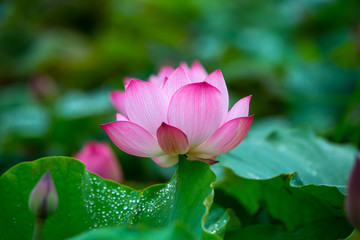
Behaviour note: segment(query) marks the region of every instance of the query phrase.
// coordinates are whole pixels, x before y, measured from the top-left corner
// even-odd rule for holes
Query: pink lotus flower
[[[246,97],[238,101],[228,113],[229,102],[228,91],[221,71],[217,70],[208,75],[199,62],[194,62],[190,69],[185,63],[176,69],[166,66],[162,68],[157,76],[151,76],[147,82],[135,79],[125,79],[125,91],[115,91],[111,93],[111,100],[120,113],[116,114],[116,121],[101,125],[115,144],[122,150],[130,154],[142,157],[150,157],[159,165],[163,167],[170,167],[178,162],[178,154],[186,154],[190,160],[201,160],[211,163],[216,163],[216,157],[233,149],[244,139],[254,118],[248,115],[251,96]]]
[[[103,178],[112,180],[118,182],[123,181],[123,175],[121,167],[111,148],[107,143],[99,142],[88,142],[81,150],[81,151],[74,156],[76,158],[83,162],[86,166],[86,169],[89,171],[97,174]]]

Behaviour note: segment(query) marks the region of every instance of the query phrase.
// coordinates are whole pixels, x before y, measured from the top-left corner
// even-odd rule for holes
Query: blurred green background
[[[232,103],[241,98],[253,94],[250,113],[255,114],[254,129],[258,125],[283,125],[290,126],[307,125],[319,135],[337,143],[348,143],[360,147],[360,2],[356,0],[264,0],[222,1],[110,0],[18,0],[13,1],[1,1],[0,7],[0,174],[18,162],[35,160],[40,157],[58,155],[69,156],[75,154],[88,140],[104,140],[109,142],[118,155],[125,171],[125,179],[148,182],[162,181],[170,176],[173,169],[161,169],[148,159],[132,157],[123,153],[112,144],[99,124],[113,121],[115,110],[110,103],[108,94],[110,90],[123,88],[122,80],[126,75],[145,79],[165,64],[177,67],[181,60],[190,64],[194,60],[199,60],[209,72],[221,69],[227,82]]]

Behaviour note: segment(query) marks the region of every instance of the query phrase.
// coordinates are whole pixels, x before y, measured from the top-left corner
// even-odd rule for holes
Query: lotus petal
[[[140,126],[134,123],[126,121],[117,121],[101,125],[115,145],[125,152],[137,156],[144,157],[153,156],[153,157],[157,156],[164,155],[164,153],[161,149],[156,138],[146,130]]]
[[[196,83],[185,85],[176,92],[171,99],[168,111],[168,123],[184,132],[188,138],[191,148],[195,147],[199,145],[214,133],[219,126],[222,119],[222,115],[221,94],[219,90],[206,82],[202,82],[200,83]]]

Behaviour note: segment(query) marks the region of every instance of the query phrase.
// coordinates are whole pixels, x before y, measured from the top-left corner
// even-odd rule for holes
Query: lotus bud
[[[83,162],[86,166],[86,169],[97,174],[103,178],[112,180],[118,182],[123,181],[123,176],[122,169],[115,155],[110,147],[107,143],[99,142],[88,142],[81,150],[81,151],[74,156],[76,158]]]
[[[349,176],[348,187],[347,196],[345,206],[347,216],[349,221],[355,228],[360,229],[360,157],[357,157],[352,171],[350,177]]]
[[[49,171],[47,171],[41,178],[36,185],[32,191],[30,195],[29,202],[29,209],[34,213],[36,218],[46,219],[49,215],[53,214],[56,210],[58,205],[58,197],[53,180],[52,179]]]

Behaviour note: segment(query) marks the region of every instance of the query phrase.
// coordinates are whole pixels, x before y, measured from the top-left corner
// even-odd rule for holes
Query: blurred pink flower
[[[101,125],[115,144],[122,150],[130,154],[142,157],[150,157],[159,165],[163,167],[170,167],[178,162],[178,154],[186,154],[190,160],[201,160],[211,163],[216,163],[216,157],[233,149],[244,139],[254,118],[248,115],[251,96],[246,97],[238,101],[228,113],[229,101],[228,91],[221,71],[217,70],[208,75],[205,70],[199,62],[194,62],[190,69],[184,62],[176,69],[166,66],[161,68],[159,74],[150,76],[148,82],[129,78],[125,79],[125,91],[115,91],[111,93],[111,100],[120,113],[116,114],[116,121]]]
[[[88,142],[74,157],[80,160],[86,165],[86,169],[89,171],[97,174],[103,178],[112,180],[118,182],[123,182],[123,176],[122,169],[110,146],[106,143],[100,142]]]
[[[355,228],[360,229],[360,159],[358,156],[355,162],[355,164],[349,178],[348,183],[348,187],[346,200],[345,207],[347,216],[350,222]]]

